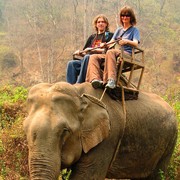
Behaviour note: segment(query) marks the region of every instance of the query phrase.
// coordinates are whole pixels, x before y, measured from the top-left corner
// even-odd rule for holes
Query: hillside
[[[135,10],[138,21],[137,25],[141,34],[141,40],[140,47],[145,50],[145,71],[141,85],[141,90],[145,91],[154,92],[162,97],[173,107],[176,114],[178,122],[180,122],[180,38],[179,34],[180,30],[180,5],[179,0],[173,0],[169,1],[163,0],[148,0],[144,1],[124,0],[94,0],[90,1],[86,0],[73,0],[69,1],[63,0],[12,0],[0,0],[0,168],[0,179],[16,180],[23,179],[28,179],[27,144],[22,126],[26,113],[25,106],[25,102],[28,90],[30,87],[40,82],[45,82],[54,83],[60,81],[65,81],[66,69],[67,62],[72,59],[72,55],[75,50],[82,49],[87,38],[94,30],[92,27],[92,21],[95,16],[102,13],[108,16],[110,24],[110,30],[113,32],[117,28],[119,19],[117,15],[121,7],[126,4],[132,6]],[[169,169],[168,180],[180,180],[180,155],[179,136],[176,147]],[[164,178],[162,173],[162,179]]]
[[[0,6],[1,14],[0,21],[1,19],[0,62],[0,68],[2,69],[0,77],[0,84],[6,84],[6,83],[30,86],[39,82],[56,82],[65,80],[66,67],[67,61],[72,59],[72,53],[78,49],[82,49],[87,38],[94,31],[91,25],[93,19],[97,14],[104,13],[108,17],[110,24],[110,30],[113,32],[118,25],[118,17],[119,9],[125,4],[132,6],[135,10],[138,21],[137,25],[141,34],[141,40],[140,47],[145,50],[145,58],[146,68],[141,89],[155,92],[159,94],[165,94],[168,89],[180,83],[180,66],[179,45],[180,16],[178,0],[168,1],[146,0],[148,1],[133,1],[103,0],[99,1],[95,0],[91,1],[74,0],[66,2],[64,0],[44,1],[30,1],[14,0],[13,2],[9,0],[1,0]]]

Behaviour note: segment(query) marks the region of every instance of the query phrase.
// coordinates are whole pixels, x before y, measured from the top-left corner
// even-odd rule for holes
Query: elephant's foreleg
[[[78,180],[76,179],[81,180],[104,180],[106,176],[106,171],[108,170],[104,170],[104,171],[105,172],[101,173],[101,168],[96,165],[91,164],[87,165],[82,165],[82,167],[80,164],[76,165],[72,168],[72,173],[70,177],[70,180]]]
[[[79,161],[72,167],[72,174],[70,178],[72,180],[103,180],[105,179],[109,164],[110,163],[106,162],[108,158],[106,159],[107,158],[102,159],[102,157],[98,156],[91,155],[91,153],[87,154],[83,154],[83,155]]]

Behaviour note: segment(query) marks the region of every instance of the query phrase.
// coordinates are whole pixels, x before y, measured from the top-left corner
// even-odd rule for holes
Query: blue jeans
[[[72,60],[68,62],[67,67],[66,78],[67,82],[72,84],[85,82],[87,69],[89,60],[89,55],[90,57],[89,53],[87,56],[86,54],[82,60]]]

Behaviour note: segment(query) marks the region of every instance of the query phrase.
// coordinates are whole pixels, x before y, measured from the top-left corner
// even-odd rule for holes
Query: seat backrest
[[[132,55],[130,55],[124,51],[124,49],[122,45],[121,48],[121,54],[120,56],[121,60],[126,60],[124,61],[135,63],[135,62],[139,64],[139,62],[142,66],[144,63],[144,50],[138,47],[131,46],[132,48]]]
[[[141,83],[142,78],[144,71],[144,50],[143,50],[138,47],[133,47],[132,45],[132,55],[129,54],[125,52],[123,46],[121,46],[121,53],[119,57],[119,66],[117,74],[117,86],[118,84],[124,88],[132,89],[138,91]],[[136,70],[139,70],[140,74],[137,85],[134,85],[132,81],[134,76],[134,73],[132,73]],[[126,81],[127,84],[125,85],[122,84],[122,79]],[[126,72],[129,73],[129,77],[125,78],[123,77],[126,77]]]

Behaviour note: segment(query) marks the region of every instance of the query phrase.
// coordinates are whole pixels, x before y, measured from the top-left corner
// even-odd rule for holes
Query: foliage
[[[175,180],[177,177],[177,180],[180,176],[179,174],[180,168],[180,130],[179,132],[180,128],[180,89],[178,85],[175,85],[167,90],[166,95],[164,98],[173,108],[176,114],[178,126],[178,137],[175,149],[174,150],[173,156],[172,156],[170,164],[168,168],[168,178],[171,180]],[[161,175],[163,175],[162,173]]]
[[[159,175],[161,180],[165,180],[165,176],[163,171],[160,169],[159,171]]]
[[[27,89],[26,89],[23,87],[16,87],[12,86],[8,85],[10,86],[5,86],[1,88],[0,89],[0,113],[1,111],[0,117],[1,121],[0,122],[0,129],[2,129],[6,127],[10,127],[19,117],[24,116],[23,108],[24,102],[27,96]]]
[[[27,144],[25,138],[25,137],[22,126],[23,118],[25,117],[24,104],[25,100],[27,96],[27,91],[28,90],[23,87],[16,87],[8,85],[7,86],[1,87],[0,90],[0,106],[1,110],[0,119],[0,130],[1,128],[0,135],[0,168],[1,166],[0,173],[0,177],[4,179],[21,179],[26,176],[28,172],[27,152]]]
[[[27,157],[28,155],[27,142],[26,142],[22,127],[22,119],[18,119],[10,128],[3,129],[0,134],[1,141],[0,142],[0,167],[2,167],[0,170],[0,176],[4,179],[20,179],[23,177],[27,179],[28,171],[28,162]]]
[[[63,180],[69,180],[69,178],[71,174],[72,170],[71,169],[67,170],[69,169],[63,169],[61,173],[60,178]]]
[[[6,85],[8,86],[1,87],[0,90],[0,106],[1,106],[6,103],[11,103],[9,104],[16,103],[18,101],[24,101],[26,99],[28,91],[27,89],[21,86],[15,87],[12,85]]]

